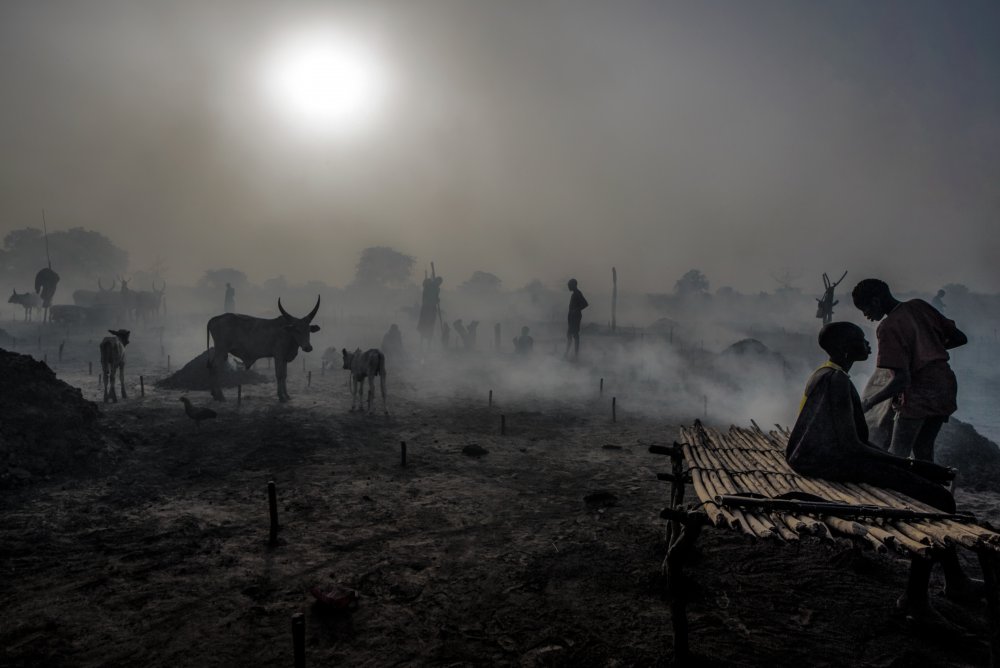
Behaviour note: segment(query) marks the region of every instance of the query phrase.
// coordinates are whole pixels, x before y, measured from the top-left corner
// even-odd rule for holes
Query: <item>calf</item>
[[[103,384],[104,388],[104,403],[108,403],[109,399],[117,404],[118,399],[115,391],[114,380],[115,372],[118,372],[120,381],[122,398],[127,399],[124,381],[125,349],[129,342],[130,331],[121,329],[119,330],[108,330],[113,336],[105,337],[100,344],[100,348]]]
[[[41,304],[41,299],[35,294],[29,292],[18,294],[14,288],[12,294],[7,303],[17,304],[21,306],[25,309],[25,322],[31,320],[32,309],[38,309]]]
[[[359,347],[352,354],[342,348],[343,368],[350,371],[350,380],[352,396],[352,413],[355,409],[355,401],[357,396],[358,410],[364,410],[364,402],[363,395],[365,378],[367,378],[369,386],[368,399],[368,413],[373,414],[372,406],[374,394],[374,379],[377,375],[380,379],[380,386],[383,403],[383,410],[387,415],[385,379],[386,377],[385,356],[379,349],[370,349],[362,353]]]

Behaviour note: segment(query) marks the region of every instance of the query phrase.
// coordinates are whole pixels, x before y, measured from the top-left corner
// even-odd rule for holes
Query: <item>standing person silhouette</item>
[[[235,289],[227,281],[224,302],[224,313],[231,313],[235,312]]]
[[[573,357],[574,362],[578,357],[580,328],[582,320],[582,311],[589,305],[582,293],[578,288],[578,283],[575,278],[571,278],[567,285],[570,292],[572,293],[569,305],[568,318],[568,325],[566,347],[564,358],[568,358],[571,342],[574,346]]]
[[[934,461],[934,442],[943,424],[957,408],[957,379],[949,364],[949,350],[966,344],[968,339],[956,324],[923,300],[915,299],[902,302],[894,298],[887,284],[881,280],[870,278],[859,282],[852,292],[853,303],[870,320],[878,323],[876,334],[878,342],[877,367],[888,371],[890,378],[885,386],[864,399],[862,406],[865,413],[886,400],[891,400],[896,413],[889,451],[895,455],[930,461]]]

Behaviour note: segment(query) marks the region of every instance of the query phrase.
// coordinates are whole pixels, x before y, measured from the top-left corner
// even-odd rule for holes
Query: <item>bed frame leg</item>
[[[986,547],[977,551],[984,578],[988,617],[988,638],[990,646],[990,667],[995,668],[1000,668],[1000,561],[995,553]]]
[[[686,611],[691,591],[690,579],[683,571],[689,560],[706,519],[703,513],[690,513],[672,508],[663,510],[662,516],[676,523],[677,529],[668,550],[665,561],[666,591],[670,605],[673,636],[673,649],[676,665],[688,665],[690,661],[690,651]]]

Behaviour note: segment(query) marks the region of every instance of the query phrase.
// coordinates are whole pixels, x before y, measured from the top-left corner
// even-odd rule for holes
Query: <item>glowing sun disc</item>
[[[384,73],[376,55],[360,41],[347,39],[334,33],[321,31],[288,36],[277,45],[266,62],[264,81],[266,91],[273,104],[293,122],[308,130],[338,132],[355,128],[367,121],[375,114],[382,100],[385,81]]]

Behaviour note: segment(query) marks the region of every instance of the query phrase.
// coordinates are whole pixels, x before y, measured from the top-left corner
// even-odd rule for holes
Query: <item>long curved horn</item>
[[[101,278],[99,276],[98,280],[99,288],[102,292],[105,291],[102,284]]]
[[[320,295],[317,295],[317,301],[315,306],[310,312],[304,319],[307,323],[312,321],[317,312],[320,305]]]
[[[278,307],[280,312],[283,316],[287,318],[291,318],[294,317],[289,314],[285,310],[282,305],[279,296],[278,303]]]

